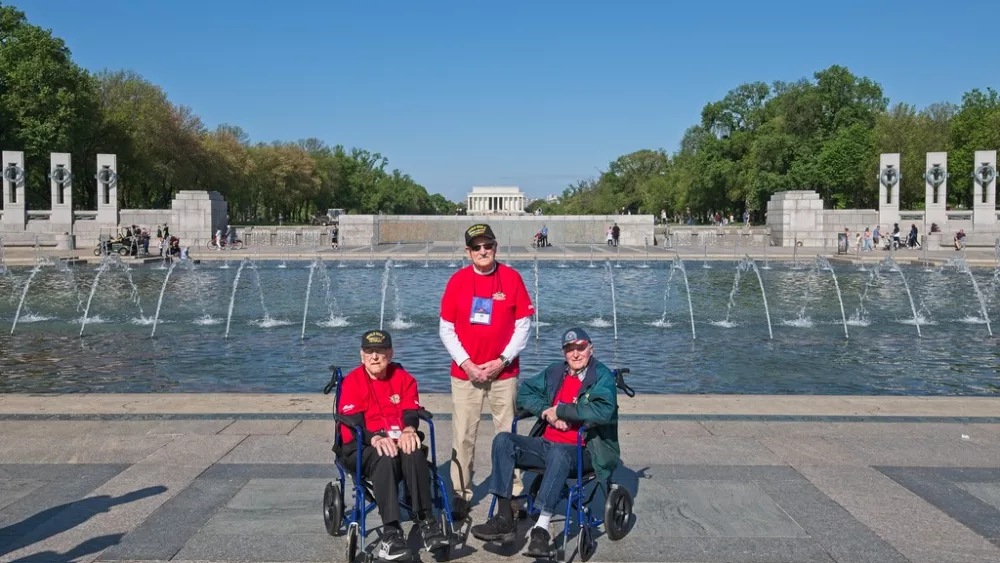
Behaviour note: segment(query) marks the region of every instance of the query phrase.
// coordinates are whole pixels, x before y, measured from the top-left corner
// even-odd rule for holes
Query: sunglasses
[[[388,352],[388,349],[384,349],[380,348],[376,349],[368,348],[362,348],[362,353],[367,356],[372,356],[379,355],[386,356]]]
[[[477,245],[469,245],[470,250],[474,251],[478,251],[482,249],[492,250],[496,247],[496,243],[485,243]]]

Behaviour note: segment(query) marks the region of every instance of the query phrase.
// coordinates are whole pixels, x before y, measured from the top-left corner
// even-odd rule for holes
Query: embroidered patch
[[[356,407],[352,404],[347,404],[349,405],[344,405],[342,408],[342,412],[346,413],[347,412],[352,410]]]
[[[394,394],[389,397],[390,402],[394,404],[399,404],[400,400],[400,396],[398,394]]]
[[[502,292],[498,292],[494,294],[493,295],[493,299],[496,301],[501,301],[505,300],[505,294]]]

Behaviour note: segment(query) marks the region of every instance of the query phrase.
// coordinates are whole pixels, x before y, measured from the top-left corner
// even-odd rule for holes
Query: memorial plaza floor
[[[614,479],[633,493],[635,518],[629,535],[617,542],[598,534],[594,561],[733,562],[1000,562],[1000,399],[984,397],[755,396],[620,396],[622,464]],[[112,395],[108,394],[0,395],[0,562],[67,561],[344,561],[345,539],[326,534],[321,513],[323,487],[332,477],[330,397],[319,395],[183,394]],[[481,482],[489,475],[489,449],[494,427],[485,413],[479,432],[474,521],[484,522],[489,499]],[[452,556],[456,561],[523,561],[524,539],[505,549],[470,540]],[[449,395],[428,395],[422,400],[435,415],[439,462],[446,476],[451,440]],[[561,530],[562,516],[557,516],[551,527]]]

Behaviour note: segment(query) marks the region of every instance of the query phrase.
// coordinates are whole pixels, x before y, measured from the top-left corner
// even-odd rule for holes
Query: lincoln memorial
[[[467,214],[525,214],[525,196],[518,186],[474,186],[472,190],[467,196]]]

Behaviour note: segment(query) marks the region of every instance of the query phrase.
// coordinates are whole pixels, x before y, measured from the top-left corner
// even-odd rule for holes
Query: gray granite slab
[[[962,473],[942,473],[938,468],[918,467],[876,467],[876,469],[985,538],[1000,546],[1000,510],[969,492],[951,478]]]
[[[820,545],[809,539],[781,538],[745,538],[691,537],[666,539],[654,536],[640,536],[634,537],[630,535],[621,541],[627,543],[635,561],[721,563],[831,563],[835,561]]]
[[[252,479],[226,504],[226,508],[236,510],[310,510],[315,513],[321,502],[324,488],[329,479],[277,478],[279,479]]]
[[[246,482],[238,479],[197,479],[187,487],[160,507],[117,545],[104,552],[100,558],[104,560],[168,560],[181,550],[188,539],[196,534],[222,505],[229,501]]]
[[[1000,510],[1000,483],[957,483],[958,486],[967,492],[998,510]]]
[[[333,463],[331,453],[331,463],[319,464],[234,464],[218,463],[213,465],[200,475],[200,478],[223,479],[323,479],[332,480],[338,476],[337,472]]]
[[[325,534],[309,530],[308,532],[289,535],[266,534],[262,535],[224,535],[198,534],[190,540],[173,559],[207,561],[266,561],[270,562],[343,561],[344,555],[343,544]]]
[[[798,483],[758,481],[759,486],[838,563],[877,561],[884,563],[907,563],[906,558],[866,526],[857,520],[841,506],[829,498],[810,483]]]
[[[42,481],[27,479],[0,479],[0,510],[14,502],[32,493],[37,489],[46,483]]]
[[[222,434],[266,435],[288,435],[302,421],[292,420],[238,420],[221,431]],[[332,430],[332,423],[329,425]]]
[[[332,435],[325,438],[309,436],[249,436],[222,459],[221,463],[319,463],[332,461]]]
[[[697,480],[672,480],[665,482],[655,482],[652,486],[643,488],[643,494],[636,499],[637,522],[635,531],[641,534],[658,535],[664,538],[687,537],[773,537],[796,538],[808,537],[803,529],[791,519],[755,484],[742,482]]]
[[[276,534],[299,534],[309,531],[319,534],[326,534],[319,508],[323,504],[317,500],[322,499],[322,488],[313,491],[312,506],[308,508],[288,509],[275,508],[255,510],[238,510],[224,509],[219,511],[209,521],[199,533],[209,535],[231,535],[235,533],[243,535]]]
[[[103,436],[74,435],[70,436],[20,438],[16,437],[0,436],[0,460],[16,460],[22,463],[53,464],[80,463],[102,464],[111,463],[134,463],[142,459],[172,440],[173,436],[144,436],[140,439],[134,436]]]
[[[110,465],[72,464],[73,465],[13,465],[3,466],[15,475],[28,475],[34,469],[38,481],[44,483],[28,494],[7,504],[0,512],[0,533],[12,536],[24,536],[70,507],[76,502],[124,470],[126,466]]]

